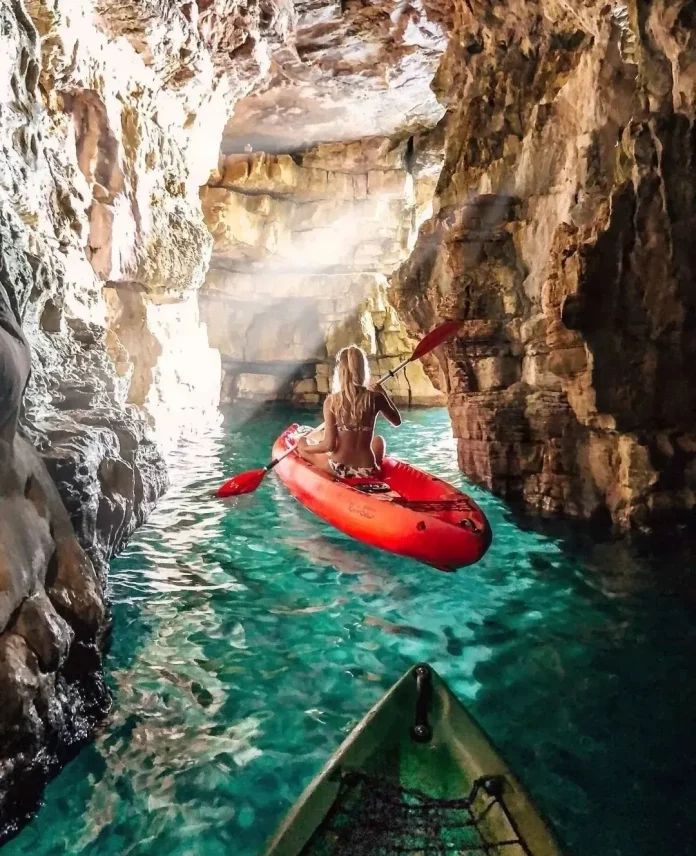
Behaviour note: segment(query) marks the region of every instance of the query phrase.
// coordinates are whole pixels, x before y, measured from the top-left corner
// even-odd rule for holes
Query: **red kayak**
[[[276,471],[280,479],[299,502],[323,520],[355,539],[387,551],[415,559],[442,571],[452,571],[480,560],[491,543],[491,530],[485,515],[471,498],[445,482],[404,462],[388,456],[384,459],[379,477],[375,479],[340,479],[303,460],[297,453],[293,453],[277,464]],[[288,427],[275,442],[272,456],[276,458],[296,444],[299,426],[295,424]]]

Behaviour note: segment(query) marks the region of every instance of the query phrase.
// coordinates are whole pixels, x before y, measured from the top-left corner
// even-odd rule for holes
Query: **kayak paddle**
[[[400,364],[380,378],[376,385],[380,385],[397,374],[411,362],[421,358],[454,336],[457,331],[462,325],[462,321],[448,321],[436,327],[424,336],[411,355]],[[244,472],[229,479],[216,491],[216,497],[223,498],[247,494],[256,490],[268,472],[295,450],[294,446],[261,468]],[[323,427],[323,423],[314,430],[318,431]]]

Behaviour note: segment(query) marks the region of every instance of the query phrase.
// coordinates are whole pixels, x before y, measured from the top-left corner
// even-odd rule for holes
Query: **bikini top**
[[[342,425],[337,422],[337,430],[340,432],[372,432],[373,430],[372,426],[350,426]]]
[[[360,426],[348,425],[341,423],[339,415],[334,410],[334,415],[336,419],[336,427],[339,432],[372,433],[374,429],[372,425],[364,425]]]

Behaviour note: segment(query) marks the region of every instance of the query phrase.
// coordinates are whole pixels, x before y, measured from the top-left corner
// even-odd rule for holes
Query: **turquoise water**
[[[209,496],[225,475],[265,462],[272,439],[297,413],[271,408],[231,416],[181,449],[174,466],[174,486],[148,524],[114,564],[111,577],[115,630],[107,664],[116,703],[103,731],[48,787],[44,806],[29,826],[3,850],[3,856],[115,856],[158,853],[194,856],[254,856],[292,802],[352,726],[413,661],[426,660],[435,666],[484,725],[576,856],[671,856],[696,852],[692,815],[696,799],[696,677],[696,623],[668,586],[669,563],[636,555],[625,547],[544,534],[520,527],[505,505],[481,491],[471,490],[491,520],[496,540],[479,565],[451,576],[363,547],[322,524],[294,502],[275,478],[269,478],[256,494],[224,504]],[[444,411],[410,413],[404,428],[385,432],[403,456],[462,486]],[[683,564],[685,553],[676,552],[671,561]]]

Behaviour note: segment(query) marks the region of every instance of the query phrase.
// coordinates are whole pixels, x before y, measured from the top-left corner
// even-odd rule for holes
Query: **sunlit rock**
[[[206,328],[200,322],[198,302],[195,292],[190,291],[177,300],[163,295],[148,297],[141,289],[110,283],[105,292],[108,310],[109,328],[115,335],[112,356],[116,362],[126,359],[123,369],[129,376],[128,401],[143,408],[151,418],[156,430],[156,439],[161,447],[168,449],[182,436],[189,436],[215,412],[220,398],[221,373],[219,353],[209,346]],[[125,357],[118,352],[121,348],[125,350]]]
[[[328,390],[334,358],[341,347],[357,342],[371,357],[375,374],[383,374],[409,355],[414,345],[389,302],[387,276],[409,253],[418,224],[429,213],[440,164],[437,153],[440,135],[436,132],[399,142],[373,138],[344,144],[326,144],[299,155],[232,155],[224,157],[201,195],[205,217],[214,240],[213,259],[200,300],[212,345],[221,351],[224,375],[223,398],[286,399],[315,404]],[[398,400],[421,404],[442,402],[442,394],[418,363],[389,385]]]
[[[225,131],[223,152],[242,152],[247,145],[256,151],[281,152],[305,150],[321,142],[348,141],[377,136],[396,136],[434,126],[444,110],[429,86],[445,47],[453,9],[450,0],[412,0],[406,3],[382,0],[366,3],[359,0],[295,0],[294,39],[272,52],[271,74],[263,86],[238,103]]]

